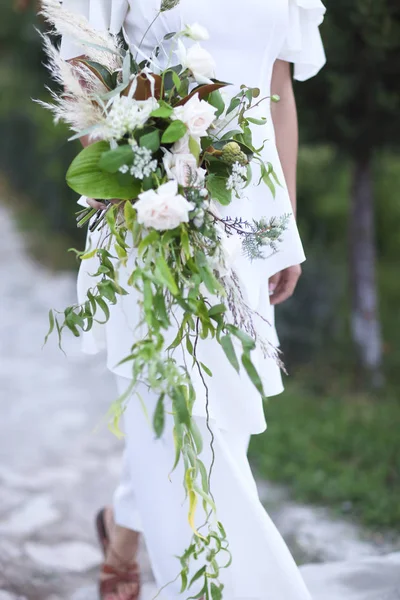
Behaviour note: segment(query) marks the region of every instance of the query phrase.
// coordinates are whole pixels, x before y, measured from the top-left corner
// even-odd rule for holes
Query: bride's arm
[[[276,138],[276,143],[285,178],[294,212],[296,214],[296,177],[298,146],[298,126],[296,104],[293,89],[291,71],[289,63],[281,60],[277,60],[274,66],[270,93],[280,95],[280,101],[276,103],[272,103],[271,109]]]
[[[271,88],[271,93],[279,95],[281,99],[278,103],[273,103],[271,108],[278,152],[294,212],[296,215],[296,179],[298,148],[298,129],[297,112],[292,83],[291,69],[288,62],[277,60],[274,65]],[[276,305],[283,302],[293,295],[301,273],[301,265],[294,265],[274,275],[269,282],[271,297],[271,304]]]

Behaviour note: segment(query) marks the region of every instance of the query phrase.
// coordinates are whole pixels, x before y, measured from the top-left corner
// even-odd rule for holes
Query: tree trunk
[[[376,280],[376,249],[374,211],[374,197],[372,176],[371,155],[357,159],[354,166],[352,195],[349,229],[350,272],[352,296],[351,325],[353,340],[356,348],[358,365],[371,382],[374,387],[381,387],[384,382],[382,371],[382,348],[381,327],[378,309],[378,298]]]

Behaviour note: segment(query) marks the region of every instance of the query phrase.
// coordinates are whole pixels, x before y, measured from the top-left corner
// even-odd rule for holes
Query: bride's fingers
[[[105,210],[107,207],[107,205],[100,201],[94,199],[88,198],[86,201],[89,206],[97,210]]]

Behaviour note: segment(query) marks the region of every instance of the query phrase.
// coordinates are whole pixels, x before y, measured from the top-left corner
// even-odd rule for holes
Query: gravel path
[[[94,540],[92,518],[98,507],[109,502],[119,473],[122,444],[107,431],[103,418],[115,391],[113,380],[96,358],[84,356],[79,352],[79,342],[71,338],[66,339],[64,357],[53,340],[41,351],[41,345],[47,325],[48,307],[61,307],[75,298],[74,276],[49,273],[30,259],[6,209],[0,205],[0,391],[1,396],[0,451],[0,600],[93,600],[97,599],[94,584],[101,556]],[[304,567],[304,574],[317,600],[395,600],[400,598],[400,555],[376,558],[394,547],[379,539],[373,539],[348,523],[333,520],[326,511],[291,503],[282,489],[260,482],[260,492],[274,519],[300,562],[349,561],[330,565]],[[143,549],[142,560],[146,584],[142,600],[150,600],[154,593],[150,569]]]

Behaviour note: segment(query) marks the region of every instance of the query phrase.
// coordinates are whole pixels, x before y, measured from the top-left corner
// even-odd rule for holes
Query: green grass
[[[285,395],[270,400],[266,408],[269,429],[264,435],[254,437],[251,447],[251,457],[260,475],[271,480],[289,485],[294,498],[303,501],[322,504],[355,517],[362,523],[373,528],[400,528],[400,403],[395,393],[385,392],[374,397],[368,394],[353,395],[349,392],[337,390],[324,393],[311,391],[293,376]]]

